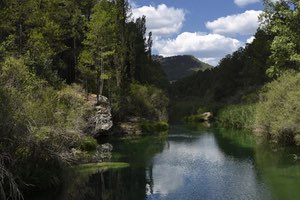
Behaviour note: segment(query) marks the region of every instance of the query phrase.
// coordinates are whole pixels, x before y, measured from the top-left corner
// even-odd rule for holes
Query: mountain
[[[179,56],[167,57],[157,56],[153,56],[153,59],[159,61],[163,69],[167,76],[169,81],[174,81],[185,77],[191,75],[196,72],[201,70],[203,71],[210,68],[214,67],[210,65],[199,60],[193,56],[189,55],[181,55]]]

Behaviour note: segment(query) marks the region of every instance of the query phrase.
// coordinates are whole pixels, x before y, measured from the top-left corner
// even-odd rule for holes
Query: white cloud
[[[128,0],[128,2],[131,8],[134,9],[138,7],[138,6],[135,0]]]
[[[224,57],[207,57],[209,58],[203,57],[199,57],[198,59],[203,62],[207,63],[213,66],[217,66],[219,63],[219,61]]]
[[[247,39],[246,43],[250,44],[254,41],[255,37],[253,36],[251,36],[251,37]]]
[[[244,35],[253,35],[256,31],[259,25],[258,18],[258,17],[262,12],[263,11],[248,10],[243,13],[219,18],[213,21],[210,21],[206,23],[206,27],[214,33],[226,35],[237,35],[235,34]]]
[[[247,5],[250,4],[259,2],[261,0],[234,0],[234,3],[239,6],[242,7]]]
[[[165,40],[165,39],[156,40],[154,44],[154,48],[158,51],[159,54],[165,56],[169,56],[189,54],[199,58],[203,61],[203,59],[211,64],[216,65],[222,57],[235,51],[242,46],[242,43],[236,39],[235,39],[217,34],[211,34],[184,32],[179,35],[174,39],[169,39]]]
[[[133,8],[132,13],[133,11],[133,17],[136,18],[140,17],[144,15],[146,16],[146,21],[147,29],[148,31],[152,31],[155,36],[164,36],[171,35],[177,33],[181,30],[183,23],[185,19],[185,11],[182,9],[171,7],[169,7],[164,4],[161,4],[156,7],[151,6],[145,6],[137,8]]]
[[[279,0],[271,0],[271,2],[275,3],[281,1]]]

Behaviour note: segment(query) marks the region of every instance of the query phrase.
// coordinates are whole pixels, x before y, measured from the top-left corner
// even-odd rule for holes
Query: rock
[[[95,106],[95,108],[94,112],[88,121],[88,125],[85,132],[94,136],[108,131],[112,128],[113,124],[111,110],[111,108],[108,100],[109,99],[103,96],[100,96],[100,102],[99,104]]]
[[[105,143],[105,144],[100,145],[97,147],[97,151],[106,152],[111,152],[113,150],[113,146],[109,143]]]
[[[211,121],[213,118],[213,113],[209,112],[204,112],[206,113],[202,113],[201,116],[203,121]]]
[[[118,125],[121,133],[133,135],[138,135],[142,134],[141,127],[140,129],[139,123],[135,122],[123,122]]]

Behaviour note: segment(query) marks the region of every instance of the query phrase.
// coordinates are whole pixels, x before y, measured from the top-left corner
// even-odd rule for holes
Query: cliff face
[[[89,95],[89,101],[93,104],[97,106],[94,106],[93,114],[92,112],[90,119],[89,117],[87,128],[85,132],[86,132],[91,135],[96,136],[106,133],[113,127],[112,115],[111,112],[111,107],[109,103],[108,98],[104,96],[100,96],[100,104],[96,105],[96,99],[95,95]]]

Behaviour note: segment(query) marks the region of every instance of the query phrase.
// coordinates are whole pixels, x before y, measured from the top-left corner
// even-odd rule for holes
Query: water
[[[300,160],[296,158],[300,153],[296,148],[288,149],[269,145],[256,141],[250,134],[240,131],[216,129],[205,129],[195,126],[179,125],[181,126],[172,126],[169,135],[165,135],[109,140],[114,146],[114,160],[131,163],[129,168],[104,171],[86,175],[74,174],[60,191],[39,195],[35,199],[46,200],[90,200],[94,199],[101,200],[142,200],[146,199],[165,200],[237,200],[266,200],[270,199],[295,200],[300,199]]]

